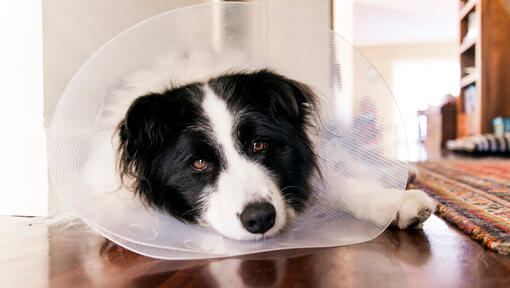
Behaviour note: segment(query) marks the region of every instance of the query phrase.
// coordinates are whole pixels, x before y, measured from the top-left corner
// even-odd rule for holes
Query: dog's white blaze
[[[278,233],[285,224],[287,216],[286,206],[278,187],[264,168],[256,163],[246,158],[236,150],[233,129],[236,117],[228,109],[225,101],[219,98],[210,88],[206,86],[202,107],[210,123],[213,136],[221,147],[225,157],[227,169],[220,173],[215,190],[204,199],[205,213],[205,221],[220,233],[234,239],[245,240],[253,240]],[[244,229],[239,217],[246,205],[257,201],[267,201],[275,207],[276,217],[274,226],[263,235],[250,233]]]

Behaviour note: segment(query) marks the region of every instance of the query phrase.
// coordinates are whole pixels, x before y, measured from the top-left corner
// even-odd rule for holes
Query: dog
[[[307,85],[266,69],[252,71],[228,72],[200,81],[178,84],[172,83],[170,88],[158,89],[134,89],[128,85],[117,92],[121,99],[105,107],[102,118],[103,129],[95,136],[96,145],[85,167],[85,179],[101,188],[123,186],[135,193],[142,202],[183,222],[209,227],[228,238],[239,240],[258,240],[276,236],[291,222],[294,216],[306,210],[312,194],[311,179],[318,174],[317,156],[309,131],[318,108],[317,97]],[[401,207],[392,224],[401,228],[420,227],[434,210],[434,202],[420,190],[406,191]],[[135,79],[142,82],[150,78],[143,76]],[[118,181],[102,183],[103,179],[114,179]]]

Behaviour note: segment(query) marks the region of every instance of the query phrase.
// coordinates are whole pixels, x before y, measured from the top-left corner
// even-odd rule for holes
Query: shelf
[[[492,120],[499,115],[510,115],[510,101],[508,97],[510,89],[510,81],[507,82],[510,64],[510,57],[504,57],[500,55],[507,55],[510,50],[510,37],[505,37],[510,29],[510,19],[506,8],[503,1],[485,0],[460,0],[459,11],[459,41],[458,51],[462,75],[460,79],[461,92],[457,102],[457,107],[459,114],[457,125],[458,136],[490,133],[493,129]],[[469,35],[474,37],[464,39],[469,31],[468,27],[470,23],[474,30]]]
[[[464,88],[468,86],[473,83],[475,83],[478,79],[478,75],[475,73],[471,74],[469,74],[461,78],[460,85],[461,83],[461,88]]]
[[[478,37],[477,37],[470,39],[463,42],[460,47],[460,54],[462,54],[464,53],[475,45],[478,41]]]
[[[459,15],[460,19],[464,19],[474,8],[478,2],[478,0],[469,0],[461,9],[459,13]]]

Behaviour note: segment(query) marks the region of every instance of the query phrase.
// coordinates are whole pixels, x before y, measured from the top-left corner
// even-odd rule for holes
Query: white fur
[[[344,188],[347,191],[354,191],[356,192],[342,193],[341,197],[342,203],[351,213],[359,219],[364,219],[369,220],[381,226],[387,225],[390,220],[389,217],[398,209],[401,199],[401,190],[384,188],[378,183],[371,183],[368,181],[355,177],[349,177],[345,179]]]
[[[398,210],[397,214],[393,220],[392,225],[404,229],[408,228],[417,218],[418,222],[415,228],[419,229],[422,228],[423,223],[435,210],[435,203],[426,193],[420,190],[405,190],[401,200],[401,192],[397,190],[381,187],[378,191],[374,191],[375,187],[379,187],[378,183],[370,183],[354,177],[349,177],[343,185],[350,191],[356,191],[356,193],[346,193],[341,197],[343,205],[358,218],[369,220],[381,226],[387,225],[389,220],[388,217],[393,211]]]
[[[392,224],[402,229],[408,228],[417,218],[418,222],[414,228],[421,229],[424,221],[428,219],[428,218],[435,210],[436,205],[432,199],[424,192],[420,190],[406,190],[402,202],[398,211],[398,218],[397,216]]]
[[[226,170],[220,173],[215,189],[204,199],[205,215],[205,220],[211,227],[227,237],[240,240],[253,240],[272,236],[283,228],[286,222],[287,216],[286,206],[277,186],[267,171],[261,166],[246,158],[236,150],[233,129],[236,116],[229,111],[225,102],[213,93],[211,89],[206,88],[202,107],[212,127],[213,136],[221,147],[226,159]],[[274,226],[263,235],[250,233],[241,225],[240,215],[245,207],[252,202],[262,202],[269,202],[275,207],[276,215]]]
[[[91,151],[83,170],[83,176],[85,180],[89,185],[92,191],[96,194],[112,191],[120,187],[120,178],[117,172],[114,148],[112,136],[114,132],[114,129],[107,129],[97,133],[93,138],[91,144]]]

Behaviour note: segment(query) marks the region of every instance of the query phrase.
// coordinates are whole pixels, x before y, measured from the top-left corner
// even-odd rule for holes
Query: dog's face
[[[158,94],[152,94],[141,97],[134,101],[118,128],[120,141],[119,152],[119,166],[122,177],[130,177],[133,182],[133,189],[148,205],[158,208],[183,221],[210,226],[227,237],[240,240],[254,240],[274,236],[284,228],[290,217],[304,208],[310,195],[309,181],[316,168],[316,155],[306,131],[315,106],[315,96],[305,85],[268,71],[263,70],[252,73],[234,73],[214,78],[205,83],[195,83]]]

